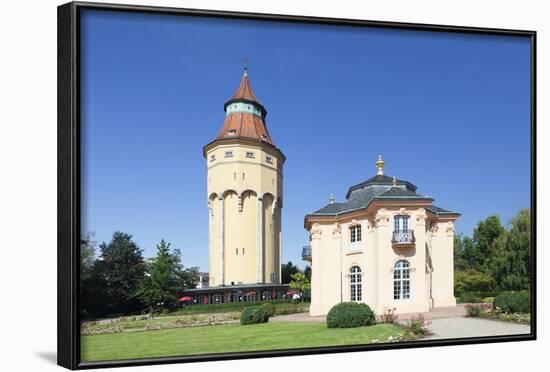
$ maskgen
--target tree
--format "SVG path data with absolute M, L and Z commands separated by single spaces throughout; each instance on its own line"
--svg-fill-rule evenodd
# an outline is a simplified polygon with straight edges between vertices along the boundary
M 502 290 L 522 290 L 530 288 L 531 278 L 531 218 L 529 209 L 522 209 L 511 222 L 511 228 L 507 233 L 502 235 L 494 242 L 490 258 L 487 262 L 487 267 L 488 271 L 495 281 L 497 289 Z
M 475 265 L 475 258 L 477 257 L 474 251 L 474 246 L 473 241 L 470 237 L 460 234 L 454 235 L 454 262 L 456 270 L 463 270 L 472 269 Z
M 82 289 L 82 284 L 90 278 L 92 274 L 94 263 L 95 265 L 95 254 L 96 242 L 92 238 L 93 234 L 89 233 L 81 238 L 80 243 L 80 277 L 81 287 Z
M 137 297 L 148 306 L 151 313 L 156 305 L 166 307 L 176 302 L 178 291 L 184 288 L 195 287 L 198 280 L 198 268 L 191 268 L 184 271 L 181 259 L 180 249 L 176 249 L 170 254 L 170 244 L 163 239 L 157 246 L 157 256 L 147 265 L 145 277 L 141 283 L 137 293 Z
M 304 270 L 305 271 L 303 271 L 308 280 L 311 282 L 311 280 L 312 270 L 310 265 L 307 265 Z
M 471 268 L 478 269 L 484 271 L 487 261 L 492 256 L 492 248 L 495 241 L 504 234 L 506 233 L 506 229 L 502 226 L 499 216 L 493 215 L 480 222 L 474 230 L 473 237 L 473 246 L 468 258 L 471 263 Z
M 292 280 L 290 283 L 290 288 L 299 290 L 300 291 L 302 295 L 301 296 L 303 302 L 304 295 L 309 292 L 309 291 L 311 287 L 310 281 L 306 276 L 304 273 L 299 272 L 291 275 Z
M 283 284 L 287 284 L 291 282 L 292 278 L 291 279 L 291 275 L 300 272 L 299 268 L 290 261 L 286 262 L 288 263 L 282 265 L 281 270 L 281 277 L 282 275 L 281 281 Z
M 115 232 L 109 244 L 103 242 L 100 246 L 101 253 L 100 259 L 96 262 L 98 273 L 103 281 L 107 302 L 105 309 L 110 315 L 134 312 L 140 310 L 140 303 L 136 295 L 139 286 L 144 277 L 145 271 L 145 266 L 142 255 L 142 251 L 132 239 L 132 235 L 121 232 Z

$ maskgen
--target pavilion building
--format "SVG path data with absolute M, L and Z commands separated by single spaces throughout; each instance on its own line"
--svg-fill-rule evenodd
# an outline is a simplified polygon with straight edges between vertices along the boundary
M 459 213 L 434 206 L 432 197 L 418 195 L 416 186 L 409 182 L 384 175 L 384 162 L 380 156 L 376 164 L 378 170 L 377 175 L 348 189 L 345 202 L 337 203 L 331 195 L 329 204 L 305 217 L 305 228 L 309 233 L 311 246 L 303 249 L 303 258 L 311 263 L 312 270 L 310 315 L 314 316 L 327 314 L 331 307 L 337 303 L 350 301 L 368 304 L 379 315 L 392 308 L 397 313 L 425 312 L 435 307 L 456 306 L 453 284 L 453 262 L 454 222 L 460 217 Z

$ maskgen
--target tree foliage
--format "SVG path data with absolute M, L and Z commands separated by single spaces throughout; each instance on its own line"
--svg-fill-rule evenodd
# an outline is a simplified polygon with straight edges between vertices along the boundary
M 521 290 L 530 288 L 531 268 L 531 223 L 530 212 L 527 208 L 520 211 L 516 217 L 512 221 L 510 230 L 495 240 L 491 257 L 488 261 L 487 266 L 487 270 L 494 279 L 498 290 Z
M 286 262 L 288 263 L 282 265 L 281 270 L 281 282 L 284 284 L 288 284 L 292 281 L 291 275 L 300 272 L 300 269 L 290 261 Z
M 310 281 L 304 273 L 300 272 L 291 275 L 292 280 L 289 284 L 290 288 L 298 290 L 302 293 L 302 300 L 303 302 L 304 295 L 308 293 L 311 287 L 311 285 Z
M 181 259 L 181 253 L 179 249 L 174 249 L 173 253 L 170 252 L 170 244 L 163 239 L 157 246 L 157 256 L 147 265 L 145 276 L 141 283 L 137 293 L 137 297 L 152 310 L 155 307 L 167 307 L 173 304 L 177 301 L 177 294 L 180 290 L 188 288 L 194 288 L 198 281 L 198 268 L 183 269 L 183 265 Z
M 480 222 L 474 230 L 473 238 L 460 235 L 455 236 L 455 293 L 459 294 L 468 291 L 499 290 L 497 291 L 530 289 L 531 267 L 531 221 L 529 209 L 523 209 L 512 220 L 508 230 L 502 225 L 499 216 L 491 216 Z
M 107 300 L 106 308 L 109 314 L 129 313 L 134 312 L 140 309 L 140 303 L 136 295 L 140 283 L 144 277 L 145 271 L 145 266 L 142 255 L 142 251 L 132 239 L 132 235 L 122 232 L 115 232 L 111 240 L 108 244 L 104 242 L 100 245 L 100 259 L 96 262 L 98 273 L 105 286 L 104 290 Z

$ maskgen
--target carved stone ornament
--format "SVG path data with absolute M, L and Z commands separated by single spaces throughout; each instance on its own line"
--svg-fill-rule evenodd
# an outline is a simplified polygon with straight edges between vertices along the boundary
M 341 228 L 340 224 L 336 223 L 334 223 L 333 226 L 332 234 L 334 238 L 337 238 L 341 236 Z
M 320 238 L 322 234 L 322 230 L 319 223 L 315 223 L 310 230 L 310 239 L 318 239 Z
M 437 234 L 439 227 L 437 223 L 433 222 L 431 225 L 430 232 L 435 236 Z
M 450 235 L 454 234 L 454 224 L 451 222 L 449 222 L 447 223 L 446 232 L 449 236 Z
M 386 209 L 383 208 L 379 210 L 374 219 L 374 223 L 376 227 L 382 226 L 386 226 L 386 224 L 390 222 L 390 216 L 385 212 L 387 212 Z

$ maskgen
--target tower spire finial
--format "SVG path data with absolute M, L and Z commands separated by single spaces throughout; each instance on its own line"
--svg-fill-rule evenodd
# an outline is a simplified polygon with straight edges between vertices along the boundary
M 244 77 L 248 76 L 248 71 L 247 73 L 249 61 L 250 60 L 246 57 L 244 57 L 242 61 L 244 72 Z
M 378 159 L 376 163 L 376 166 L 378 170 L 377 173 L 377 175 L 381 175 L 385 174 L 383 172 L 384 165 L 385 163 L 382 158 L 382 155 L 379 155 Z
M 334 204 L 334 197 L 333 193 L 330 193 L 329 198 L 329 204 Z

